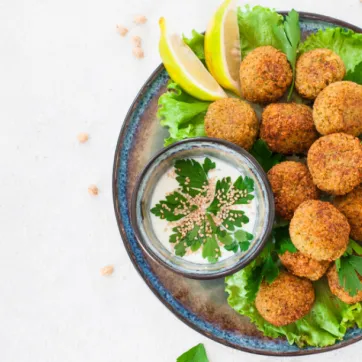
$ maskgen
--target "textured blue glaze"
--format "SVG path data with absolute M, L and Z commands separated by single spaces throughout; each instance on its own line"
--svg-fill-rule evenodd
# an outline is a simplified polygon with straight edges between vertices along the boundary
M 116 170 L 116 184 L 118 199 L 119 211 L 126 236 L 125 242 L 128 243 L 142 276 L 157 295 L 176 315 L 187 321 L 192 326 L 208 335 L 224 342 L 256 353 L 287 354 L 300 352 L 300 349 L 294 345 L 290 345 L 284 340 L 276 340 L 260 339 L 256 337 L 242 336 L 232 332 L 223 330 L 192 313 L 176 300 L 172 294 L 162 285 L 157 277 L 153 272 L 144 257 L 135 237 L 131 224 L 128 212 L 129 206 L 127 198 L 128 172 L 128 165 L 130 161 L 131 150 L 135 147 L 134 141 L 138 126 L 142 115 L 147 108 L 150 102 L 159 91 L 168 81 L 168 74 L 163 70 L 158 75 L 152 83 L 150 83 L 144 93 L 140 95 L 138 102 L 128 121 L 128 125 L 124 131 L 124 135 L 123 142 L 120 148 L 119 163 Z M 301 26 L 302 32 L 313 32 L 321 28 L 336 26 L 331 23 L 306 20 L 301 19 Z M 348 331 L 345 336 L 344 340 L 347 341 L 362 336 L 362 330 L 355 328 Z M 319 351 L 319 348 L 308 347 L 303 351 Z

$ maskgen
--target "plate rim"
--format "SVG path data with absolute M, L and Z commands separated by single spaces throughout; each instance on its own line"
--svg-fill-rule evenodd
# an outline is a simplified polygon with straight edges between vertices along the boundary
M 161 303 L 175 316 L 189 327 L 206 337 L 223 345 L 245 352 L 258 355 L 284 357 L 308 355 L 318 354 L 343 348 L 362 340 L 362 335 L 347 340 L 334 345 L 311 350 L 301 349 L 297 351 L 283 352 L 278 352 L 258 350 L 252 348 L 240 346 L 229 342 L 224 339 L 208 333 L 200 328 L 178 313 L 165 301 L 143 273 L 132 252 L 126 234 L 119 210 L 118 193 L 117 183 L 118 177 L 118 169 L 123 141 L 133 113 L 140 102 L 144 94 L 160 72 L 165 69 L 161 62 L 151 74 L 138 92 L 127 112 L 119 134 L 115 151 L 114 156 L 112 175 L 112 190 L 113 204 L 116 220 L 121 237 L 122 242 L 133 265 L 144 282 Z M 328 22 L 334 24 L 339 27 L 350 29 L 357 33 L 362 33 L 362 28 L 342 20 L 332 17 L 315 13 L 298 11 L 301 19 L 308 20 Z M 288 11 L 276 11 L 283 16 L 288 15 Z

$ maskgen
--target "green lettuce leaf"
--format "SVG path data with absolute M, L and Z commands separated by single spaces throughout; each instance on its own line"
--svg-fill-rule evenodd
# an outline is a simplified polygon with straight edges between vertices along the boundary
M 191 96 L 182 90 L 178 84 L 171 82 L 168 86 L 167 92 L 161 95 L 158 102 L 158 110 L 157 115 L 160 120 L 161 125 L 168 128 L 170 134 L 169 138 L 165 139 L 164 145 L 167 146 L 177 141 L 187 138 L 198 137 L 205 136 L 204 123 L 204 118 L 210 102 L 200 101 Z
M 282 49 L 280 38 L 275 34 L 274 27 L 283 27 L 284 17 L 273 10 L 259 6 L 251 7 L 248 5 L 242 8 L 238 8 L 238 14 L 237 12 L 240 37 L 241 49 L 242 57 L 245 57 L 249 52 L 258 47 L 263 46 L 270 45 L 278 49 Z
M 192 50 L 195 54 L 203 63 L 205 66 L 205 59 L 204 44 L 204 40 L 205 36 L 203 34 L 199 33 L 195 30 L 192 30 L 192 37 L 190 38 L 185 37 L 185 35 L 183 35 L 183 40 Z
M 290 344 L 296 344 L 300 347 L 310 346 L 323 347 L 335 344 L 337 340 L 341 340 L 346 333 L 347 329 L 356 325 L 361 329 L 362 323 L 362 308 L 361 303 L 350 305 L 344 303 L 331 294 L 325 277 L 314 283 L 316 298 L 314 305 L 309 314 L 296 322 L 282 327 L 276 327 L 264 320 L 255 307 L 256 288 L 260 283 L 254 275 L 258 275 L 259 269 L 267 257 L 267 253 L 262 253 L 255 261 L 239 272 L 226 278 L 226 291 L 229 295 L 228 300 L 229 305 L 239 313 L 248 317 L 265 336 L 273 338 L 286 337 Z
M 362 34 L 359 34 L 352 31 L 340 28 L 328 28 L 324 30 L 320 30 L 316 33 L 309 36 L 299 47 L 299 54 L 302 54 L 308 51 L 319 48 L 327 48 L 338 54 L 344 62 L 349 79 L 352 80 L 351 78 L 354 71 L 358 65 L 361 70 L 362 54 Z M 354 75 L 357 80 L 361 80 L 361 76 L 359 72 Z

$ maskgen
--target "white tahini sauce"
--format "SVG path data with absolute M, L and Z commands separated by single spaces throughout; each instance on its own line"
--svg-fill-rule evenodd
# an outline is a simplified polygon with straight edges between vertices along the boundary
M 167 193 L 171 193 L 180 187 L 176 180 L 174 172 L 174 167 L 172 167 L 162 176 L 155 187 L 151 201 L 151 208 L 158 204 L 161 200 L 165 200 Z M 151 213 L 151 220 L 154 232 L 159 241 L 163 244 L 166 249 L 173 253 L 174 253 L 174 244 L 170 243 L 169 240 L 170 235 L 173 234 L 171 223 L 166 220 L 160 218 Z M 240 175 L 244 177 L 249 175 L 241 172 L 226 162 L 216 158 L 208 157 L 212 161 L 216 163 L 216 168 L 208 172 L 209 179 L 214 177 L 216 181 L 225 177 L 231 177 L 233 184 Z M 242 210 L 249 219 L 248 223 L 242 225 L 242 229 L 254 235 L 256 226 L 258 202 L 257 198 L 255 197 L 249 204 L 241 205 L 235 205 L 231 208 L 235 210 Z M 202 257 L 202 247 L 195 252 L 192 252 L 188 247 L 186 255 L 181 258 L 194 263 L 206 264 L 210 262 Z M 232 251 L 227 251 L 220 243 L 221 255 L 217 261 L 224 260 L 236 254 Z M 205 158 L 193 157 L 193 159 L 202 164 Z M 251 194 L 255 196 L 255 192 Z M 250 243 L 254 243 L 252 239 Z

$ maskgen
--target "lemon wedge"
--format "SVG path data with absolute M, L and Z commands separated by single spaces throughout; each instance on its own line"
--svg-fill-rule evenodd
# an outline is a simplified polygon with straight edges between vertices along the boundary
M 231 91 L 240 96 L 239 70 L 241 61 L 240 44 L 240 40 L 235 0 L 227 0 L 218 8 L 208 25 L 205 37 L 205 55 L 207 67 L 213 76 L 222 87 Z
M 164 18 L 160 18 L 159 22 L 161 33 L 159 45 L 159 51 L 164 65 L 171 78 L 183 88 L 189 94 L 201 100 L 211 101 L 227 97 L 226 93 L 224 91 L 189 47 L 178 34 L 168 34 L 166 26 L 166 22 Z

